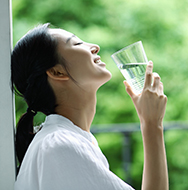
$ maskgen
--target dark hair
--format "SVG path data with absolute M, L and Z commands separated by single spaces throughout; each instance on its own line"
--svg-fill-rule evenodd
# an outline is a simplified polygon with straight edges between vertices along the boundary
M 39 111 L 47 115 L 55 113 L 56 101 L 54 93 L 51 87 L 48 82 L 47 77 L 46 71 L 54 66 L 60 62 L 66 69 L 65 63 L 62 63 L 62 59 L 60 57 L 57 52 L 58 41 L 56 38 L 49 34 L 49 24 L 44 24 L 36 27 L 30 31 L 23 37 L 18 41 L 13 50 L 11 56 L 11 74 L 12 90 L 17 94 L 23 97 L 28 105 L 28 109 L 26 113 L 22 115 L 17 125 L 16 140 L 16 151 L 18 159 L 21 164 L 26 151 L 34 136 L 33 129 L 33 119 L 35 114 Z

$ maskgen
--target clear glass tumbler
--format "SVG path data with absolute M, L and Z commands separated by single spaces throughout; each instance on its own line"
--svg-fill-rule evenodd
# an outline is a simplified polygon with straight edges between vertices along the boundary
M 146 66 L 148 63 L 148 62 L 143 46 L 141 41 L 139 41 L 126 47 L 122 49 L 111 55 L 112 58 L 123 75 L 129 84 L 132 88 L 134 93 L 136 94 L 140 94 L 141 93 L 143 89 L 145 76 Z

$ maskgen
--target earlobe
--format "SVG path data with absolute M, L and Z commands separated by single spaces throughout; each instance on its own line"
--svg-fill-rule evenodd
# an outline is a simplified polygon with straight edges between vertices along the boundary
M 70 77 L 66 74 L 65 73 L 65 72 L 61 65 L 55 65 L 55 66 L 46 71 L 46 73 L 48 76 L 49 77 L 55 80 L 68 80 L 69 78 Z

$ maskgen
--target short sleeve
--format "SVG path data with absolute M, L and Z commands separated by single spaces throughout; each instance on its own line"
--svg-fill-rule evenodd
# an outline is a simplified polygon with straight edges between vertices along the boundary
M 100 158 L 99 153 L 92 143 L 88 143 L 83 141 L 83 139 L 77 138 L 72 135 L 66 135 L 59 133 L 54 133 L 47 136 L 43 141 L 40 147 L 37 160 L 38 168 L 39 189 L 42 190 L 105 190 L 103 189 L 112 190 L 133 190 L 130 186 L 123 181 L 110 171 L 103 163 Z

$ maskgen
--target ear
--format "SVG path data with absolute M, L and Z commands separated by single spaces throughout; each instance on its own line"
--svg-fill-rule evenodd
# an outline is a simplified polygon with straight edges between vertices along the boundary
M 59 64 L 56 65 L 48 70 L 47 69 L 46 73 L 48 76 L 49 77 L 55 80 L 69 80 L 69 77 L 66 72 L 64 68 Z

